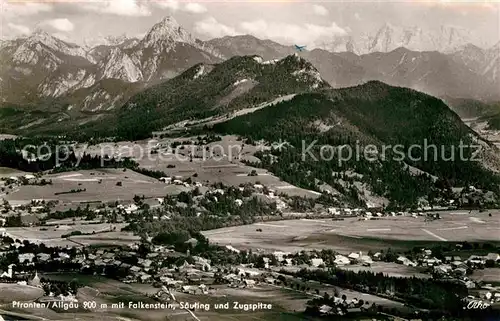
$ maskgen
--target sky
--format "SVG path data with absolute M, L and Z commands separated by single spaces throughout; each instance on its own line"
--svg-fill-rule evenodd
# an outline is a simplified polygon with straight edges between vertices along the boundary
M 85 39 L 93 39 L 109 35 L 118 36 L 123 34 L 139 37 L 149 30 L 154 23 L 166 16 L 173 16 L 179 23 L 196 37 L 205 40 L 226 35 L 251 34 L 259 38 L 273 40 L 286 44 L 305 44 L 329 39 L 333 35 L 349 35 L 358 36 L 365 33 L 372 33 L 386 23 L 398 26 L 417 26 L 424 29 L 435 30 L 443 25 L 460 27 L 468 30 L 477 42 L 489 46 L 500 41 L 500 0 L 490 1 L 473 1 L 450 0 L 432 1 L 428 0 L 370 1 L 363 0 L 353 1 L 283 1 L 244 0 L 206 1 L 194 2 L 170 0 L 41 0 L 0 0 L 1 18 L 0 36 L 7 39 L 31 33 L 35 28 L 40 28 L 64 40 L 82 44 Z

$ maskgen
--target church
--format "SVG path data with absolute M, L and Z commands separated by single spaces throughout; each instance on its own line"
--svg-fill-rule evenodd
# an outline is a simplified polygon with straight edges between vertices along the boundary
M 7 271 L 0 271 L 0 279 L 12 279 L 13 277 L 13 266 L 15 266 L 14 264 L 10 264 Z

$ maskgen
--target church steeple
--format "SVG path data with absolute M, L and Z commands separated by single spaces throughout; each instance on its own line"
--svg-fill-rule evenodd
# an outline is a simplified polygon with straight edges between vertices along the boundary
M 37 271 L 35 271 L 35 275 L 32 280 L 31 279 L 28 283 L 28 285 L 35 287 L 40 287 L 41 289 L 42 285 L 40 279 L 37 273 Z

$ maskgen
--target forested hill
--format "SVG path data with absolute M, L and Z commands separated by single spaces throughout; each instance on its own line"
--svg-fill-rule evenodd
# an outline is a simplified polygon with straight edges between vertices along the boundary
M 117 118 L 117 135 L 124 138 L 148 137 L 152 131 L 160 129 L 165 126 L 182 120 L 197 119 L 224 113 L 239 109 L 251 107 L 260 103 L 270 101 L 282 95 L 320 90 L 329 86 L 310 63 L 296 55 L 292 55 L 278 61 L 264 62 L 257 56 L 235 57 L 217 65 L 197 64 L 182 74 L 175 78 L 150 88 L 132 97 L 119 112 Z
M 463 157 L 459 153 L 460 144 L 467 145 L 478 142 L 478 137 L 441 100 L 410 89 L 389 86 L 380 82 L 374 81 L 360 86 L 295 96 L 291 101 L 283 102 L 214 126 L 213 130 L 220 133 L 237 134 L 256 140 L 264 139 L 270 142 L 284 140 L 293 145 L 281 152 L 274 151 L 279 162 L 267 162 L 263 156 L 263 164 L 283 178 L 308 188 L 315 188 L 313 177 L 338 187 L 337 179 L 330 173 L 350 170 L 363 175 L 364 182 L 370 185 L 377 194 L 386 196 L 396 204 L 408 204 L 416 202 L 420 197 L 436 197 L 444 192 L 443 187 L 472 185 L 498 192 L 499 177 L 484 168 L 482 162 L 470 161 L 474 148 L 463 148 Z M 356 145 L 363 146 L 373 144 L 378 146 L 379 160 L 371 162 L 363 156 L 339 163 L 338 153 L 328 161 L 314 161 L 301 159 L 302 146 L 309 146 L 314 141 L 318 141 L 312 151 L 319 158 L 321 144 L 336 146 L 348 144 L 355 154 Z M 441 179 L 438 188 L 429 175 L 411 173 L 405 163 Z M 495 148 L 483 142 L 482 156 L 495 157 L 490 149 Z M 386 146 L 386 153 L 382 156 L 382 146 Z M 454 160 L 449 159 L 454 152 Z

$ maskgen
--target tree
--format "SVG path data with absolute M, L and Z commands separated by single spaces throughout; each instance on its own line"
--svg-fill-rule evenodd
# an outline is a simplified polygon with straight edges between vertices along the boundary
M 140 206 L 142 202 L 142 198 L 138 195 L 134 195 L 133 200 L 135 204 L 139 206 L 139 204 Z

